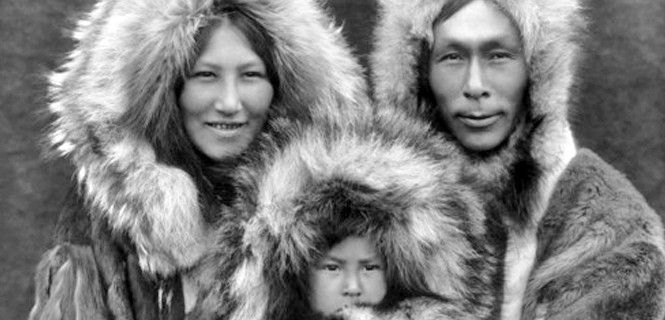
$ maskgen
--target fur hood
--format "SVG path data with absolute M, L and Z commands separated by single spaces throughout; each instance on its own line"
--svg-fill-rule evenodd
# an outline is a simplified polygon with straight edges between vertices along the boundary
M 205 250 L 208 226 L 202 217 L 197 187 L 192 177 L 182 169 L 162 163 L 144 132 L 157 129 L 148 124 L 134 122 L 136 114 L 157 114 L 165 108 L 177 108 L 175 85 L 195 56 L 195 35 L 222 7 L 235 6 L 247 12 L 267 30 L 274 41 L 275 68 L 280 79 L 280 100 L 272 104 L 267 127 L 277 118 L 307 121 L 323 117 L 335 123 L 350 114 L 349 110 L 366 100 L 362 70 L 351 55 L 338 30 L 313 0 L 100 0 L 86 17 L 80 20 L 73 35 L 76 45 L 64 64 L 50 76 L 50 112 L 55 119 L 48 133 L 48 140 L 57 155 L 70 159 L 75 166 L 79 184 L 87 202 L 107 219 L 112 229 L 119 234 L 127 234 L 136 246 L 142 269 L 152 273 L 169 274 L 176 269 L 192 265 Z M 328 106 L 325 110 L 314 110 L 313 105 Z
M 234 306 L 230 319 L 292 319 L 302 316 L 304 299 L 296 284 L 307 278 L 308 269 L 326 251 L 325 236 L 344 223 L 354 226 L 352 233 L 370 235 L 377 245 L 377 250 L 386 257 L 389 272 L 396 276 L 393 285 L 413 292 L 434 292 L 465 307 L 461 300 L 472 301 L 473 307 L 489 312 L 493 297 L 489 288 L 496 259 L 489 255 L 482 239 L 487 233 L 481 201 L 470 188 L 461 182 L 461 160 L 455 144 L 447 144 L 428 129 L 425 123 L 397 112 L 375 115 L 374 120 L 345 126 L 309 126 L 291 132 L 286 136 L 272 136 L 263 141 L 265 152 L 237 170 L 236 175 L 240 197 L 237 204 L 237 211 L 247 213 L 242 223 L 225 223 L 220 232 L 222 242 L 216 247 L 219 252 L 215 267 L 205 268 L 215 270 L 228 286 L 217 290 L 226 292 L 224 297 L 211 300 L 210 310 L 229 310 L 229 305 Z M 290 141 L 286 146 L 280 141 Z
M 506 172 L 520 166 L 516 161 L 521 157 L 526 156 L 532 159 L 540 176 L 532 189 L 536 190 L 535 207 L 529 208 L 531 222 L 536 222 L 542 214 L 557 178 L 576 153 L 576 147 L 567 118 L 570 101 L 570 91 L 574 78 L 574 69 L 579 50 L 578 38 L 585 21 L 580 13 L 579 0 L 550 1 L 546 0 L 492 0 L 510 16 L 520 31 L 524 50 L 529 69 L 529 85 L 528 90 L 530 119 L 532 123 L 522 123 L 509 139 L 507 148 L 493 156 L 481 159 L 469 155 L 468 165 L 473 167 L 468 170 L 483 183 L 506 180 L 510 175 Z M 443 0 L 416 0 L 407 2 L 396 0 L 380 0 L 379 11 L 380 16 L 375 35 L 375 49 L 371 57 L 371 66 L 374 97 L 380 107 L 397 106 L 428 118 L 430 113 L 425 110 L 428 106 L 420 103 L 418 95 L 418 65 L 423 48 L 431 48 L 433 43 L 433 21 L 447 1 Z M 522 185 L 518 180 L 513 185 Z

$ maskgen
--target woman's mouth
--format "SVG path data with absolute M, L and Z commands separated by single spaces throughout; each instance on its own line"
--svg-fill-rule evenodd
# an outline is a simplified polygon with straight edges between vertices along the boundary
M 213 130 L 216 135 L 222 138 L 230 138 L 234 137 L 242 132 L 243 128 L 249 124 L 246 122 L 205 122 L 205 125 Z
M 206 122 L 205 125 L 213 128 L 217 130 L 226 131 L 233 131 L 238 129 L 246 125 L 248 123 L 244 122 Z

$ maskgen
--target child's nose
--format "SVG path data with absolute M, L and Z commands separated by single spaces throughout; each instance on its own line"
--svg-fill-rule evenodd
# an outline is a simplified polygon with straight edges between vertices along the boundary
M 345 296 L 354 297 L 360 296 L 362 292 L 360 281 L 358 274 L 354 273 L 350 273 L 346 275 L 344 284 L 343 293 Z

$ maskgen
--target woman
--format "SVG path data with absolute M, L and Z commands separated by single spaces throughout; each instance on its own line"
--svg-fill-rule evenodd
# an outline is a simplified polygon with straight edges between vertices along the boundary
M 68 318 L 78 315 L 125 319 L 182 318 L 183 308 L 179 274 L 196 265 L 211 245 L 210 231 L 232 194 L 225 177 L 236 156 L 253 150 L 255 136 L 262 134 L 270 135 L 299 122 L 342 122 L 366 101 L 360 68 L 349 53 L 339 34 L 314 2 L 285 0 L 225 1 L 188 0 L 129 1 L 100 1 L 86 18 L 80 21 L 74 35 L 77 45 L 62 68 L 51 76 L 51 110 L 55 119 L 49 133 L 50 143 L 59 155 L 71 159 L 76 169 L 79 194 L 71 211 L 64 214 L 61 241 L 76 240 L 73 244 L 63 243 L 46 253 L 38 269 L 36 300 L 30 319 L 58 316 Z M 327 109 L 316 109 L 316 105 L 334 106 Z
M 495 244 L 505 247 L 502 319 L 662 319 L 665 312 L 665 287 L 664 282 L 665 244 L 660 218 L 625 178 L 589 150 L 577 149 L 567 118 L 575 64 L 579 48 L 578 38 L 584 22 L 578 1 L 423 0 L 407 3 L 387 0 L 383 2 L 372 61 L 374 96 L 381 108 L 402 107 L 427 120 L 461 147 L 461 156 L 465 157 L 465 179 L 485 190 L 482 198 L 498 209 L 488 212 L 507 226 L 508 242 Z

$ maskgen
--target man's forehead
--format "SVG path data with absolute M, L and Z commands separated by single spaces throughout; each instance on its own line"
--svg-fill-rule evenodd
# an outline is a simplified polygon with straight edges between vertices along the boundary
M 460 10 L 449 18 L 436 25 L 433 29 L 434 42 L 437 43 L 437 48 L 441 45 L 457 45 L 464 46 L 497 44 L 498 45 L 504 45 L 519 46 L 521 42 L 518 29 L 504 13 L 493 5 L 480 1 L 475 1 Z

